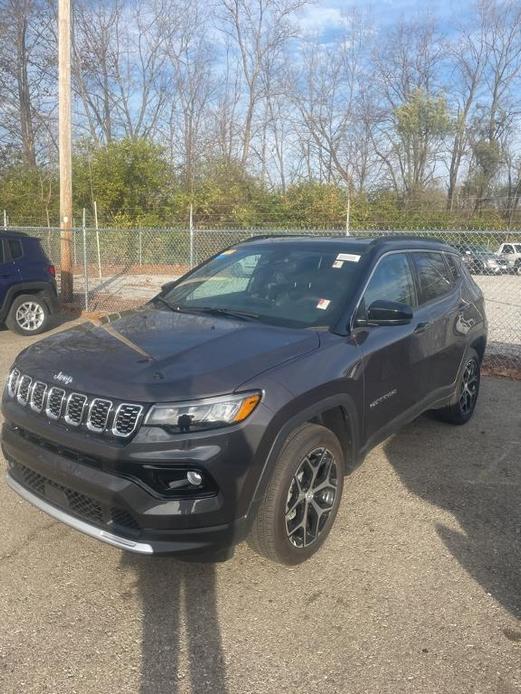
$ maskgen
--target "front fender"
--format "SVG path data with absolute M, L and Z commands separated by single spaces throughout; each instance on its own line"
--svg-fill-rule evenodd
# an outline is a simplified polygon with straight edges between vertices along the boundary
M 266 431 L 260 446 L 263 452 L 264 462 L 250 505 L 248 516 L 252 515 L 264 495 L 281 451 L 291 433 L 310 420 L 319 418 L 321 414 L 336 407 L 342 407 L 347 420 L 350 434 L 347 452 L 347 458 L 350 464 L 354 464 L 358 461 L 360 445 L 360 421 L 356 405 L 353 396 L 346 392 L 346 382 L 342 380 L 335 384 L 330 384 L 314 391 L 305 394 L 292 401 L 275 415 Z

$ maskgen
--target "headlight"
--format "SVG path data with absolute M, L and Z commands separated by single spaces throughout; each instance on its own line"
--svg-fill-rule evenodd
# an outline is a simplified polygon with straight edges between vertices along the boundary
M 487 259 L 486 264 L 490 267 L 497 267 L 498 265 L 497 261 L 494 259 Z
M 238 423 L 246 419 L 254 410 L 259 403 L 262 396 L 260 392 L 252 392 L 206 399 L 197 401 L 154 405 L 147 416 L 145 424 L 149 426 L 159 426 L 175 430 L 181 433 L 211 429 Z

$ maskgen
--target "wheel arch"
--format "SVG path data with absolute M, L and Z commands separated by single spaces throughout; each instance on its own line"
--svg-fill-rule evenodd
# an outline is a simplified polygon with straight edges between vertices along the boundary
M 42 282 L 23 282 L 11 286 L 7 291 L 4 301 L 0 309 L 0 320 L 4 320 L 7 316 L 15 299 L 22 295 L 40 296 L 47 306 L 48 310 L 53 314 L 55 303 L 51 294 L 52 290 L 48 283 Z
M 470 347 L 476 350 L 480 358 L 480 361 L 482 361 L 484 356 L 486 345 L 486 336 L 482 335 L 477 337 L 471 342 Z
M 251 514 L 252 507 L 256 508 L 262 498 L 273 473 L 278 457 L 287 440 L 303 426 L 308 423 L 316 423 L 326 427 L 336 435 L 344 453 L 346 474 L 352 470 L 359 461 L 360 442 L 359 437 L 359 418 L 354 400 L 347 394 L 343 393 L 326 397 L 300 410 L 289 418 L 280 426 L 267 455 L 250 505 L 248 516 L 256 514 Z

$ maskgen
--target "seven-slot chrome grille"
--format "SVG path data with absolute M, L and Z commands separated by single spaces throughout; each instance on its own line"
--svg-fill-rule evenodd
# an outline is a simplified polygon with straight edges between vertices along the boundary
M 88 430 L 99 434 L 108 433 L 121 438 L 128 438 L 135 433 L 141 420 L 144 407 L 133 403 L 114 403 L 110 400 L 96 397 L 90 399 L 86 394 L 75 392 L 66 392 L 63 388 L 49 385 L 41 381 L 32 379 L 29 375 L 23 374 L 16 368 L 10 372 L 7 381 L 6 391 L 9 398 L 14 399 L 22 406 L 27 406 L 36 413 L 43 413 L 51 420 L 56 421 L 60 420 L 73 427 L 85 426 Z

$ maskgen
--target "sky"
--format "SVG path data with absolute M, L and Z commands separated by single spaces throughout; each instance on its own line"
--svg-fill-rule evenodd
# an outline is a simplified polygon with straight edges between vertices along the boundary
M 454 21 L 460 17 L 464 18 L 474 4 L 474 0 L 405 0 L 337 0 L 317 0 L 314 4 L 305 8 L 300 14 L 299 24 L 304 32 L 318 35 L 325 44 L 334 37 L 345 25 L 345 11 L 355 7 L 369 14 L 374 22 L 383 29 L 401 19 L 412 19 L 432 15 L 438 19 L 440 28 L 445 33 L 450 34 Z

